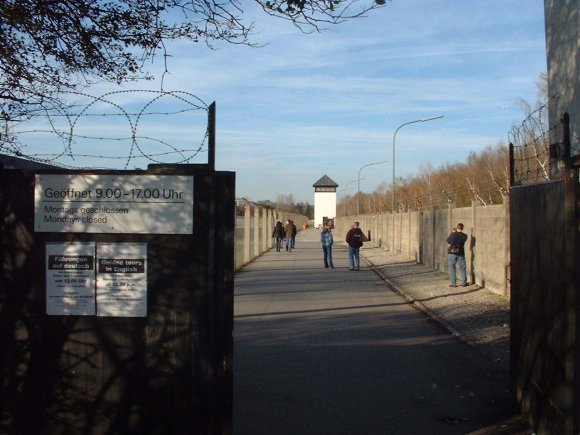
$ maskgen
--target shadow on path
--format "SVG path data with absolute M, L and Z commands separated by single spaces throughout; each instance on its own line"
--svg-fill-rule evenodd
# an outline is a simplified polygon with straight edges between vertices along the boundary
M 384 281 L 368 267 L 354 273 L 347 269 L 346 249 L 335 249 L 335 269 L 323 269 L 320 245 L 312 231 L 299 232 L 297 248 L 290 253 L 269 252 L 248 266 L 236 278 L 235 290 L 234 359 L 234 431 L 235 435 L 380 434 L 411 434 L 526 433 L 512 420 L 513 410 L 507 375 L 479 352 L 440 328 L 385 285 Z M 278 257 L 283 255 L 285 267 L 280 269 Z

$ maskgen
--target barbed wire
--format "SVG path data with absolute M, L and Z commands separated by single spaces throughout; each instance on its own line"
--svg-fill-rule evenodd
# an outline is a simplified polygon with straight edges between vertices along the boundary
M 513 148 L 513 173 L 512 175 L 514 184 L 530 184 L 542 182 L 550 180 L 550 141 L 560 141 L 561 122 L 555 125 L 549 126 L 549 105 L 554 103 L 558 96 L 554 96 L 547 102 L 539 107 L 534 111 L 518 126 L 513 126 L 509 134 L 509 141 Z
M 151 163 L 170 164 L 191 163 L 200 160 L 208 148 L 208 118 L 209 106 L 194 94 L 182 91 L 130 90 L 119 90 L 96 96 L 82 92 L 62 92 L 63 105 L 46 107 L 28 113 L 25 119 L 5 124 L 0 135 L 0 152 L 33 161 L 71 169 L 93 169 L 98 168 L 127 169 L 132 165 L 137 167 Z

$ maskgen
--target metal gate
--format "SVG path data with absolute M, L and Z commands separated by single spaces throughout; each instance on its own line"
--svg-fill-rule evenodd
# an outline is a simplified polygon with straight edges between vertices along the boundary
M 578 295 L 580 262 L 579 239 L 579 158 L 570 156 L 565 115 L 562 124 L 563 142 L 550 147 L 551 164 L 559 167 L 558 174 L 550 181 L 525 185 L 513 185 L 510 192 L 511 270 L 511 370 L 517 401 L 528 416 L 533 427 L 539 433 L 568 434 L 579 433 L 580 427 L 580 299 Z M 514 174 L 514 153 L 510 148 L 512 174 Z
M 0 432 L 11 434 L 65 433 L 70 434 L 168 434 L 205 434 L 230 433 L 232 413 L 233 295 L 235 204 L 235 173 L 216 171 L 209 165 L 153 165 L 146 171 L 64 172 L 60 170 L 0 170 L 0 366 L 2 373 L 0 408 Z M 39 179 L 48 176 L 98 180 L 140 180 L 179 179 L 191 184 L 192 201 L 179 204 L 178 213 L 153 212 L 151 202 L 132 209 L 141 198 L 158 196 L 168 203 L 178 198 L 180 192 L 170 185 L 166 191 L 124 186 L 99 191 L 100 195 L 127 199 L 117 213 L 109 206 L 85 210 L 47 206 L 38 211 Z M 122 231 L 109 222 L 112 233 L 100 229 L 85 231 L 48 231 L 42 227 L 59 221 L 73 225 L 84 220 L 90 223 L 112 220 L 126 209 L 130 211 L 136 230 Z M 156 219 L 186 224 L 171 235 Z M 38 221 L 38 213 L 45 213 L 44 220 Z M 128 288 L 141 289 L 139 293 L 131 293 Z

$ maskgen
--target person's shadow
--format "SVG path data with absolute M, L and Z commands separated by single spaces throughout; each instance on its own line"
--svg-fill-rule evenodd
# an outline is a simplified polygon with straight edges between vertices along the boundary
M 469 247 L 471 255 L 470 258 L 470 278 L 469 283 L 474 284 L 475 282 L 475 272 L 474 268 L 475 258 L 475 253 L 474 248 L 476 244 L 476 237 L 472 235 L 471 234 L 470 239 Z

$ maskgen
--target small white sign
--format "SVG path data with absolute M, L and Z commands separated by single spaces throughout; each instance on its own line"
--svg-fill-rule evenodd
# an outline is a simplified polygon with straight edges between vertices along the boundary
M 147 244 L 102 244 L 98 243 L 97 248 L 97 316 L 129 317 L 145 317 L 147 313 Z
M 37 174 L 35 181 L 35 232 L 117 233 L 158 234 L 193 234 L 193 176 L 129 175 L 109 175 L 87 174 L 83 175 L 65 174 Z
M 95 243 L 47 243 L 46 248 L 46 311 L 48 315 L 95 315 Z

